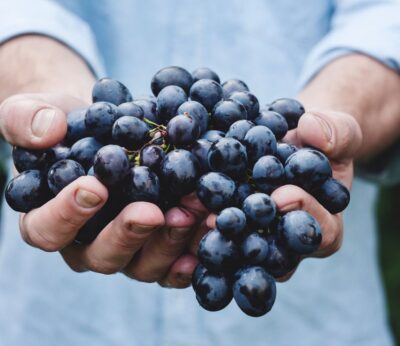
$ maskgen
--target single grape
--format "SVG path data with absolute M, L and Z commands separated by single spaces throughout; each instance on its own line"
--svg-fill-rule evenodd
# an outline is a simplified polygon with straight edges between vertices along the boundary
M 149 121 L 153 122 L 153 123 L 157 124 L 161 123 L 157 115 L 156 108 L 156 100 L 152 101 L 153 100 L 144 99 L 140 99 L 138 100 L 133 101 L 133 103 L 142 108 L 143 112 L 143 117 Z
M 55 196 L 65 187 L 75 180 L 82 176 L 86 175 L 84 168 L 78 162 L 71 160 L 61 160 L 52 165 L 48 173 L 47 178 L 48 186 Z
M 286 134 L 288 130 L 288 125 L 286 119 L 280 114 L 276 112 L 263 109 L 259 114 L 254 120 L 256 125 L 262 125 L 268 127 L 274 134 L 277 140 L 282 139 Z
M 242 81 L 238 79 L 231 79 L 226 81 L 222 84 L 223 94 L 224 98 L 227 99 L 235 92 L 240 91 L 249 91 L 249 89 L 247 85 Z
M 212 144 L 213 143 L 205 139 L 198 139 L 192 146 L 191 152 L 197 159 L 200 165 L 200 169 L 203 174 L 210 171 L 211 169 L 208 163 L 208 153 L 210 148 Z
M 144 116 L 144 114 L 143 110 L 140 106 L 133 102 L 127 102 L 120 104 L 117 108 L 118 113 L 118 117 L 126 116 L 130 116 L 138 118 L 142 120 L 143 120 Z
M 233 178 L 241 178 L 246 175 L 247 165 L 247 155 L 246 148 L 237 140 L 233 138 L 222 138 L 216 142 L 212 144 L 212 145 L 208 153 L 208 164 L 212 171 L 224 173 Z
M 12 152 L 12 156 L 14 165 L 18 172 L 22 172 L 28 170 L 37 170 L 46 171 L 55 161 L 55 153 L 51 150 L 37 150 L 25 149 L 20 147 L 14 146 Z
M 145 122 L 135 117 L 129 116 L 123 116 L 115 121 L 112 130 L 112 138 L 114 143 L 124 147 L 130 150 L 136 150 L 142 147 L 149 139 L 149 133 L 150 129 Z
M 339 181 L 333 178 L 328 178 L 323 184 L 319 186 L 315 189 L 311 191 L 311 194 L 317 199 L 320 204 L 332 214 L 336 214 L 342 212 L 348 205 L 350 201 L 350 193 L 348 189 Z
M 288 249 L 298 254 L 309 254 L 316 251 L 321 243 L 322 237 L 319 224 L 313 216 L 302 210 L 296 210 L 283 215 L 278 225 L 278 231 L 281 235 Z
M 193 83 L 192 75 L 186 70 L 180 67 L 174 66 L 169 66 L 171 67 L 166 67 L 158 71 L 153 77 L 151 83 L 151 89 L 154 95 L 158 96 L 161 90 L 168 86 L 177 86 L 183 89 L 187 93 L 188 93 Z
M 269 245 L 267 239 L 257 232 L 253 232 L 248 234 L 241 244 L 241 249 L 242 259 L 244 263 L 251 265 L 263 265 L 267 258 L 269 249 Z
M 255 266 L 253 267 L 248 267 L 242 268 L 235 273 L 235 281 L 233 285 L 233 295 L 236 302 L 240 309 L 249 316 L 256 317 L 264 315 L 271 310 L 276 298 L 276 286 L 275 281 L 261 266 Z
M 219 84 L 220 84 L 220 79 L 218 75 L 212 70 L 206 67 L 201 67 L 203 68 L 198 68 L 192 72 L 193 83 L 194 83 L 201 79 L 209 79 L 213 80 Z
M 215 130 L 227 131 L 231 125 L 235 122 L 239 120 L 247 119 L 247 113 L 245 107 L 240 103 L 234 100 L 227 100 L 221 101 L 216 104 L 212 111 L 211 121 Z
M 136 166 L 131 169 L 127 177 L 124 181 L 123 189 L 128 202 L 130 203 L 138 201 L 144 201 L 154 203 L 158 203 L 160 196 L 160 182 L 158 176 L 152 171 L 148 167 L 140 166 Z
M 275 156 L 267 155 L 260 158 L 255 164 L 253 168 L 252 175 L 253 180 L 257 187 L 260 191 L 268 194 L 272 193 L 275 189 L 284 184 L 285 180 L 285 171 L 283 166 L 281 162 Z
M 181 87 L 173 85 L 169 85 L 160 91 L 157 98 L 157 107 L 156 112 L 159 119 L 163 124 L 167 124 L 169 120 L 175 116 L 180 105 L 187 101 L 187 96 L 185 92 Z
M 199 199 L 205 207 L 209 210 L 214 212 L 218 212 L 223 209 L 229 207 L 234 206 L 236 201 L 235 199 L 236 185 L 234 181 L 226 175 L 221 173 L 214 172 L 210 172 L 202 176 L 199 180 L 197 184 L 197 188 L 196 192 Z
M 92 136 L 99 140 L 107 140 L 111 137 L 111 133 L 112 127 L 117 118 L 119 117 L 118 112 L 118 108 L 114 104 L 106 102 L 98 102 L 91 105 L 87 110 L 85 117 L 85 124 L 88 130 Z
M 231 125 L 226 133 L 225 137 L 229 137 L 234 138 L 242 142 L 244 140 L 245 136 L 250 129 L 255 126 L 254 123 L 248 120 L 238 120 Z
M 57 145 L 47 150 L 53 152 L 49 155 L 53 156 L 54 154 L 54 162 L 60 161 L 63 160 L 68 159 L 70 154 L 70 148 L 62 145 Z
M 198 161 L 191 152 L 181 149 L 177 149 L 168 153 L 165 157 L 162 163 L 160 177 L 163 184 L 168 190 L 168 191 L 176 196 L 183 196 L 195 190 L 197 178 L 198 179 L 200 170 Z
M 306 190 L 309 191 L 323 184 L 326 180 L 332 176 L 332 170 L 328 158 L 322 153 L 313 149 L 304 148 L 297 151 L 286 160 L 285 167 L 285 172 L 288 183 L 300 186 Z
M 89 131 L 86 127 L 85 122 L 85 116 L 88 109 L 79 109 L 69 112 L 67 115 L 67 132 L 64 139 L 65 142 L 70 145 L 82 138 L 89 136 Z
M 152 170 L 157 173 L 160 172 L 162 162 L 165 156 L 165 152 L 160 146 L 156 145 L 145 145 L 147 146 L 143 147 L 140 153 L 140 165 L 148 167 Z
M 93 104 L 94 103 L 102 101 L 111 103 L 117 106 L 123 103 L 132 101 L 132 96 L 126 86 L 119 81 L 108 78 L 102 78 L 96 82 L 93 88 L 92 93 Z
M 255 95 L 247 91 L 234 91 L 228 98 L 236 101 L 242 104 L 245 108 L 247 113 L 247 117 L 249 120 L 253 120 L 257 118 L 259 114 L 260 108 L 259 102 Z
M 300 117 L 304 114 L 305 110 L 302 104 L 298 101 L 294 99 L 286 98 L 281 98 L 274 101 L 268 105 L 268 110 L 276 112 L 282 115 L 286 119 L 288 126 L 289 130 L 296 128 Z
M 33 209 L 40 207 L 50 199 L 50 195 L 48 189 L 45 176 L 38 170 L 27 170 L 10 180 L 5 190 L 5 198 L 8 204 L 13 210 L 24 213 L 27 213 Z
M 208 272 L 206 268 L 200 263 L 198 263 L 194 270 L 192 274 L 192 286 L 195 290 L 202 276 Z
M 214 80 L 208 79 L 201 79 L 193 84 L 190 90 L 190 99 L 198 102 L 202 104 L 206 108 L 208 112 L 211 112 L 216 104 L 223 99 L 223 93 L 222 88 L 219 83 L 215 82 Z
M 251 128 L 247 133 L 244 139 L 244 143 L 247 149 L 248 159 L 251 164 L 253 164 L 261 157 L 267 155 L 275 155 L 277 148 L 277 144 L 276 139 L 274 135 L 270 129 L 264 126 L 257 125 Z
M 201 139 L 204 139 L 209 141 L 213 143 L 219 140 L 220 139 L 225 137 L 225 133 L 221 131 L 215 130 L 207 130 L 201 137 Z
M 94 138 L 92 137 L 87 137 L 77 141 L 77 142 L 72 145 L 70 152 L 70 156 L 69 158 L 78 162 L 84 167 L 86 171 L 93 165 L 94 161 L 94 157 L 97 152 L 103 145 Z
M 276 156 L 281 162 L 284 166 L 285 165 L 287 158 L 299 149 L 295 145 L 284 143 L 278 143 L 277 145 L 277 149 Z
M 225 236 L 230 239 L 239 239 L 242 235 L 246 228 L 246 217 L 242 210 L 235 207 L 228 207 L 230 208 L 223 209 L 216 219 L 216 225 L 218 230 Z
M 187 101 L 180 105 L 180 106 L 177 111 L 177 114 L 183 114 L 187 113 L 193 117 L 199 122 L 201 133 L 203 133 L 207 131 L 209 119 L 209 115 L 206 109 L 203 105 L 196 101 Z
M 245 199 L 250 195 L 254 193 L 255 193 L 254 189 L 249 183 L 245 182 L 242 182 L 237 184 L 237 187 L 235 195 L 236 205 L 241 207 Z
M 236 269 L 239 263 L 239 250 L 234 241 L 225 237 L 218 229 L 213 229 L 208 232 L 200 241 L 197 255 L 199 260 L 210 272 L 214 273 L 231 272 Z
M 273 220 L 275 216 L 276 212 L 276 206 L 274 201 L 267 195 L 263 193 L 254 193 L 246 198 L 243 203 L 243 210 L 246 216 L 247 221 L 249 225 L 258 228 L 264 228 L 268 226 Z
M 117 145 L 107 145 L 103 147 L 96 153 L 94 161 L 94 171 L 96 178 L 100 180 L 103 184 L 107 186 L 111 186 L 116 184 L 122 181 L 129 173 L 129 160 L 127 155 L 124 149 Z
M 176 147 L 186 147 L 193 144 L 197 140 L 200 135 L 200 128 L 198 120 L 193 116 L 189 115 L 189 113 L 184 113 L 186 114 L 181 114 L 174 117 L 169 121 L 167 127 L 168 141 Z
M 156 102 L 156 96 L 155 96 L 152 94 L 145 94 L 147 95 L 142 95 L 134 98 L 134 102 L 140 100 L 146 100 L 154 102 Z

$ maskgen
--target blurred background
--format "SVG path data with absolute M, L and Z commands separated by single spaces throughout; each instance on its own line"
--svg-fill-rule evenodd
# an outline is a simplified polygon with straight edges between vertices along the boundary
M 400 346 L 400 253 L 399 249 L 400 241 L 400 218 L 398 215 L 400 203 L 400 183 L 399 185 L 388 187 L 381 187 L 377 204 L 376 209 L 378 223 L 379 247 L 380 263 L 386 292 L 390 323 L 396 340 L 396 344 Z M 10 152 L 8 145 L 0 139 L 0 191 L 2 196 L 4 190 L 7 174 L 6 159 Z

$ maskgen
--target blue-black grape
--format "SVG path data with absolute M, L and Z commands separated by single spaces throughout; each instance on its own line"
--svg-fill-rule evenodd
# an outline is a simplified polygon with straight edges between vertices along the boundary
M 249 89 L 245 82 L 242 81 L 238 79 L 231 79 L 226 81 L 222 84 L 223 94 L 224 98 L 227 99 L 235 92 L 240 91 L 242 92 L 249 91 Z
M 138 118 L 130 116 L 123 116 L 115 121 L 112 128 L 112 136 L 113 142 L 130 150 L 136 150 L 142 147 L 149 139 L 149 133 L 150 129 L 146 123 Z
M 207 130 L 201 137 L 201 139 L 205 139 L 213 143 L 219 140 L 220 139 L 225 137 L 225 133 L 221 131 L 215 130 Z
M 54 154 L 54 162 L 56 162 L 62 160 L 68 159 L 70 154 L 70 148 L 62 145 L 57 145 L 47 150 L 53 152 L 51 153 L 52 157 Z
M 237 185 L 236 191 L 235 194 L 236 205 L 240 207 L 242 207 L 243 202 L 247 197 L 255 192 L 254 188 L 248 183 L 246 182 L 239 182 Z
M 211 121 L 215 129 L 223 131 L 228 131 L 229 127 L 235 122 L 239 120 L 247 120 L 247 112 L 244 106 L 240 103 L 234 100 L 229 99 L 218 102 L 215 106 L 212 111 Z
M 181 87 L 173 85 L 169 85 L 160 91 L 157 98 L 157 107 L 156 112 L 159 119 L 163 124 L 167 124 L 170 119 L 174 117 L 177 113 L 178 108 L 185 102 L 187 101 L 187 96 L 185 92 Z
M 148 167 L 152 170 L 157 173 L 160 172 L 162 162 L 165 156 L 165 152 L 160 146 L 156 145 L 146 145 L 141 149 L 140 154 L 140 165 Z
M 124 149 L 117 145 L 110 144 L 103 147 L 96 153 L 93 166 L 95 175 L 103 184 L 107 186 L 111 186 L 115 185 L 123 180 L 129 173 L 130 166 L 128 157 Z
M 171 119 L 168 123 L 167 127 L 168 141 L 176 147 L 186 147 L 192 144 L 197 140 L 200 135 L 200 126 L 198 120 L 193 116 L 188 113 L 177 115 Z
M 267 239 L 258 232 L 251 232 L 245 237 L 241 243 L 241 250 L 242 260 L 244 264 L 253 265 L 263 265 L 267 258 L 269 249 L 269 245 Z
M 284 166 L 285 165 L 287 158 L 298 150 L 298 149 L 295 145 L 286 143 L 278 143 L 277 145 L 277 149 L 276 156 L 281 162 Z
M 221 213 L 217 216 L 216 220 L 216 224 L 217 228 L 222 234 L 228 238 L 233 239 L 239 239 L 243 234 L 246 228 L 246 216 L 242 210 L 235 207 L 230 207 L 221 211 Z
M 242 142 L 244 140 L 245 136 L 250 129 L 256 125 L 252 122 L 248 120 L 238 120 L 231 125 L 225 135 L 225 137 L 229 137 L 234 138 Z
M 268 127 L 274 134 L 277 140 L 282 139 L 286 134 L 288 130 L 288 125 L 286 119 L 280 114 L 276 112 L 263 109 L 260 112 L 258 116 L 254 120 L 255 125 L 262 125 Z
M 130 116 L 138 118 L 142 120 L 144 118 L 144 114 L 143 110 L 140 106 L 133 102 L 126 102 L 121 104 L 117 107 L 118 115 L 119 117 L 126 116 Z
M 195 69 L 192 73 L 193 81 L 193 83 L 194 83 L 201 79 L 210 79 L 215 81 L 218 83 L 220 83 L 220 79 L 216 72 L 206 67 L 203 67 Z
M 209 115 L 206 109 L 203 105 L 196 101 L 187 101 L 182 104 L 178 107 L 177 114 L 182 114 L 187 113 L 193 117 L 199 122 L 201 133 L 203 133 L 207 131 L 209 119 Z
M 235 280 L 233 286 L 233 294 L 235 301 L 241 310 L 248 315 L 254 317 L 258 317 L 264 315 L 271 310 L 276 298 L 276 286 L 275 281 L 265 270 L 265 269 L 259 266 L 243 267 L 235 273 Z
M 255 95 L 247 91 L 237 91 L 232 93 L 228 98 L 236 101 L 240 103 L 245 107 L 247 114 L 247 119 L 252 120 L 256 119 L 258 117 L 260 109 L 259 101 Z
M 302 104 L 298 101 L 294 99 L 286 98 L 281 98 L 274 101 L 268 105 L 268 110 L 276 112 L 282 115 L 286 119 L 288 126 L 289 130 L 296 128 L 300 117 L 304 114 L 305 110 Z
M 264 126 L 257 125 L 251 128 L 247 133 L 243 141 L 247 149 L 248 158 L 250 163 L 253 164 L 261 157 L 267 155 L 275 155 L 277 148 L 277 144 L 276 139 L 274 135 L 270 129 Z
M 5 198 L 9 206 L 16 211 L 26 213 L 41 206 L 49 200 L 50 196 L 45 175 L 38 170 L 27 170 L 10 180 L 5 190 Z
M 190 99 L 200 103 L 206 108 L 208 112 L 211 112 L 216 104 L 223 99 L 223 93 L 222 88 L 219 83 L 213 80 L 209 79 L 201 79 L 193 84 L 190 90 Z
M 14 165 L 18 172 L 22 172 L 28 170 L 37 170 L 46 171 L 56 160 L 55 153 L 51 149 L 45 150 L 32 150 L 14 146 L 12 152 L 12 156 Z
M 75 180 L 82 176 L 86 175 L 84 168 L 77 162 L 69 159 L 59 161 L 53 164 L 50 168 L 47 175 L 47 180 L 49 188 L 53 193 L 56 196 L 62 189 Z
M 98 102 L 91 105 L 87 110 L 85 117 L 85 124 L 90 134 L 94 137 L 99 140 L 107 140 L 111 137 L 111 133 L 112 127 L 114 123 L 119 116 L 118 112 L 118 108 L 114 104 L 106 102 Z
M 209 210 L 214 212 L 218 212 L 223 209 L 229 207 L 234 206 L 236 201 L 235 197 L 236 185 L 234 181 L 228 176 L 222 173 L 211 172 L 202 176 L 199 180 L 197 184 L 196 192 L 199 199 L 205 207 Z
M 174 66 L 169 66 L 171 67 L 166 67 L 158 71 L 153 77 L 151 83 L 151 89 L 154 95 L 158 96 L 161 90 L 168 86 L 177 86 L 183 89 L 187 93 L 188 93 L 193 83 L 193 79 L 191 74 L 186 70 L 180 67 Z
M 348 189 L 339 181 L 333 178 L 328 178 L 323 184 L 317 187 L 310 193 L 317 199 L 320 204 L 332 214 L 336 214 L 342 212 L 348 205 L 350 201 L 350 193 Z
M 273 220 L 276 214 L 276 206 L 274 201 L 267 195 L 263 193 L 254 193 L 246 198 L 243 203 L 243 210 L 246 216 L 247 221 L 249 225 L 258 228 L 264 228 L 268 226 Z
M 253 168 L 252 175 L 253 180 L 259 190 L 265 193 L 269 194 L 273 191 L 280 186 L 284 184 L 285 180 L 285 171 L 283 165 L 275 156 L 267 155 L 260 158 L 255 164 Z
M 142 108 L 143 112 L 143 117 L 148 120 L 156 124 L 157 124 L 161 123 L 157 115 L 156 108 L 156 100 L 153 101 L 148 99 L 137 99 L 139 100 L 134 100 L 133 103 Z
M 65 136 L 64 141 L 68 144 L 72 144 L 78 140 L 90 135 L 88 130 L 85 124 L 85 116 L 88 109 L 79 109 L 69 112 L 67 115 L 67 132 Z
M 109 78 L 102 78 L 96 82 L 93 88 L 92 93 L 93 104 L 94 103 L 102 101 L 111 103 L 117 106 L 124 102 L 128 102 L 132 101 L 132 96 L 130 92 L 126 86 L 120 82 L 116 80 Z
M 211 169 L 208 163 L 208 153 L 210 148 L 212 144 L 213 143 L 205 139 L 198 139 L 192 146 L 191 152 L 197 159 L 200 165 L 200 169 L 203 174 L 211 170 Z
M 97 152 L 103 145 L 102 143 L 98 142 L 95 138 L 91 137 L 88 137 L 81 139 L 72 145 L 69 158 L 78 162 L 84 167 L 86 171 L 93 165 L 94 161 L 94 157 Z
M 144 201 L 154 203 L 158 203 L 160 196 L 160 182 L 158 176 L 151 170 L 147 167 L 141 166 L 136 166 L 131 169 L 126 179 L 124 180 L 123 189 L 128 202 Z

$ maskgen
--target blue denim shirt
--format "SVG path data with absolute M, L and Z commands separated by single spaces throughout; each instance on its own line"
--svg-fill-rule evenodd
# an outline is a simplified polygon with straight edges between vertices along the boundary
M 17 215 L 5 206 L 3 211 L 0 250 L 0 346 L 95 345 L 185 346 L 222 345 L 341 345 L 384 346 L 393 344 L 387 325 L 385 307 L 376 255 L 376 241 L 373 205 L 377 189 L 372 185 L 356 179 L 353 187 L 351 204 L 345 214 L 345 235 L 342 249 L 329 259 L 307 259 L 288 283 L 278 284 L 277 300 L 273 310 L 265 316 L 257 319 L 246 316 L 233 303 L 223 311 L 214 313 L 206 312 L 199 307 L 191 289 L 171 290 L 133 281 L 120 274 L 107 276 L 91 273 L 78 274 L 71 271 L 57 253 L 49 254 L 27 246 L 19 237 Z M 0 42 L 28 32 L 49 35 L 63 42 L 81 55 L 99 76 L 106 74 L 122 81 L 131 89 L 134 96 L 149 93 L 149 83 L 153 73 L 165 65 L 181 65 L 190 70 L 200 66 L 208 66 L 217 71 L 222 79 L 237 78 L 245 80 L 263 104 L 281 96 L 292 96 L 320 69 L 335 58 L 355 51 L 370 55 L 397 71 L 400 64 L 400 3 L 394 0 L 260 0 L 244 1 L 112 0 L 14 0 L 0 2 Z

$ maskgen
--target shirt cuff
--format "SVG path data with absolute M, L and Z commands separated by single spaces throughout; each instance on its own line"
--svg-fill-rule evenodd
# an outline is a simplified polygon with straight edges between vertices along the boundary
M 33 2 L 30 0 L 14 0 L 0 2 L 0 44 L 19 36 L 29 34 L 36 34 L 50 37 L 62 43 L 74 51 L 82 58 L 97 77 L 104 75 L 104 69 L 97 50 L 94 37 L 87 23 L 81 20 L 81 19 L 54 2 L 46 0 L 36 0 Z

